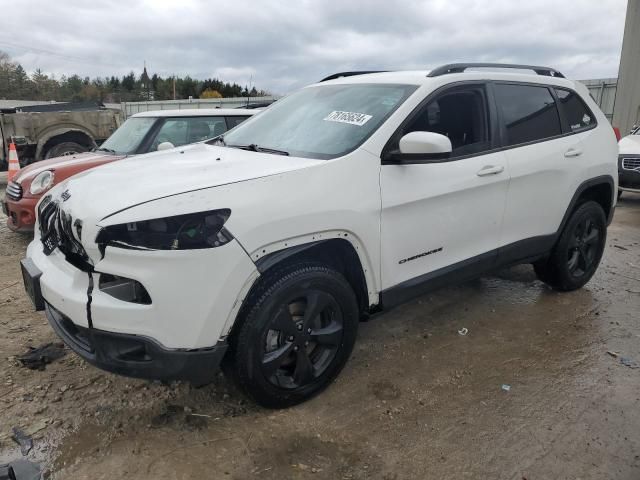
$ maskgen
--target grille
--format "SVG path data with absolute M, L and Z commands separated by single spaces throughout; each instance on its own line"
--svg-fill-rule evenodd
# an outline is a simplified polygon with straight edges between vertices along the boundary
M 90 263 L 89 258 L 81 243 L 77 240 L 73 233 L 73 228 L 75 228 L 79 238 L 82 230 L 82 223 L 78 220 L 72 222 L 71 216 L 62 210 L 57 202 L 44 200 L 39 207 L 38 215 L 39 221 L 41 238 L 44 248 L 45 255 L 50 255 L 57 247 L 63 253 L 68 261 L 78 268 L 85 271 L 92 271 L 92 266 Z
M 22 198 L 23 194 L 22 186 L 16 182 L 10 181 L 6 188 L 6 196 L 10 199 L 16 201 L 20 200 Z
M 640 170 L 640 158 L 623 158 L 622 161 L 622 165 L 623 169 L 628 170 Z

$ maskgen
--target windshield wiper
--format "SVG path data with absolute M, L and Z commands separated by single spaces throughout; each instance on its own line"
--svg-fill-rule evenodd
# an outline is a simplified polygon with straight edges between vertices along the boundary
M 99 147 L 94 150 L 96 151 L 103 151 L 115 154 L 116 152 L 115 150 L 103 147 Z
M 227 147 L 234 148 L 257 152 L 273 154 L 288 156 L 291 155 L 287 151 L 258 146 L 257 144 L 239 145 L 225 144 Z
M 224 140 L 224 135 L 220 135 L 212 139 L 203 142 L 209 145 L 217 145 L 226 146 L 226 144 Z

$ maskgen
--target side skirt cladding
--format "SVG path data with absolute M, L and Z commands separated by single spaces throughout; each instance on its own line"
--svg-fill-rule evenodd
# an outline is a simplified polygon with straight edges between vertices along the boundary
M 429 292 L 443 287 L 471 280 L 496 270 L 521 263 L 529 263 L 544 257 L 548 254 L 553 247 L 558 237 L 557 233 L 523 240 L 454 264 L 403 282 L 381 292 L 381 304 L 384 309 L 390 308 Z

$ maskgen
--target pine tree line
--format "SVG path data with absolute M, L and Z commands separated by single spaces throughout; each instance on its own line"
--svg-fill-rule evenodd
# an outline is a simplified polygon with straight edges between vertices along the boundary
M 156 74 L 149 77 L 145 69 L 138 77 L 133 71 L 121 77 L 115 76 L 100 78 L 81 77 L 75 74 L 68 76 L 64 75 L 58 79 L 45 74 L 39 69 L 29 75 L 20 64 L 12 60 L 7 53 L 0 51 L 0 99 L 56 101 L 100 101 L 106 103 L 115 103 L 131 101 L 156 100 L 168 100 L 174 98 L 174 89 L 176 99 L 234 97 L 248 96 L 252 97 L 270 95 L 265 90 L 258 90 L 254 87 L 249 90 L 235 83 L 231 83 L 212 78 L 204 80 L 193 79 L 189 76 L 181 77 L 162 77 Z

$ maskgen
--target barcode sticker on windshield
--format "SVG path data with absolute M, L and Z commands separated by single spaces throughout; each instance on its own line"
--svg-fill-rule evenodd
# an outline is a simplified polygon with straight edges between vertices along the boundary
M 360 126 L 364 125 L 368 121 L 373 117 L 367 114 L 351 112 L 339 111 L 333 111 L 326 117 L 322 120 L 350 124 Z

